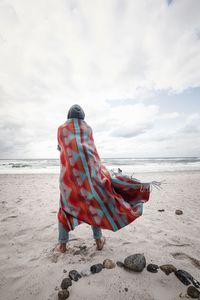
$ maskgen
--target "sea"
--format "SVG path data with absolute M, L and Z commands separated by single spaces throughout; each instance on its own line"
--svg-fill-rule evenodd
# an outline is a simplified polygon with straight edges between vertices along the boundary
M 153 157 L 149 158 L 105 158 L 101 159 L 102 163 L 110 170 L 117 171 L 119 168 L 122 172 L 130 175 L 134 175 L 135 173 L 152 172 L 159 172 L 190 171 L 200 171 L 200 157 Z M 60 164 L 59 159 L 0 159 L 0 174 L 59 174 L 60 170 Z

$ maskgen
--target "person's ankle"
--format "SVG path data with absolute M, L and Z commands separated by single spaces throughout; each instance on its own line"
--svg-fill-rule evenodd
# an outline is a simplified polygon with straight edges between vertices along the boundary
M 66 243 L 59 243 L 58 248 L 59 251 L 63 253 L 66 252 Z
M 105 242 L 105 237 L 101 236 L 103 237 L 101 237 L 97 239 L 95 239 L 97 247 L 97 250 L 102 250 L 104 246 Z

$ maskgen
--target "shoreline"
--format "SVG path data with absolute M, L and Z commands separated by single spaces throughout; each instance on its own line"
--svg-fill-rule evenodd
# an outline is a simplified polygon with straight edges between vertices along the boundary
M 188 169 L 190 170 L 165 170 L 147 171 L 143 171 L 133 172 L 133 178 L 135 173 L 135 175 L 148 174 L 160 174 L 165 173 L 169 174 L 178 173 L 200 173 L 200 169 L 196 170 Z M 60 174 L 60 173 L 56 171 L 55 173 L 53 172 L 33 172 L 29 171 L 31 172 L 18 172 L 20 173 L 16 172 L 8 172 L 2 173 L 0 171 L 0 176 L 6 176 L 4 175 L 9 176 L 16 175 L 37 175 L 44 175 L 48 176 L 49 175 L 53 175 L 55 176 Z M 131 172 L 124 172 L 124 174 L 128 174 Z

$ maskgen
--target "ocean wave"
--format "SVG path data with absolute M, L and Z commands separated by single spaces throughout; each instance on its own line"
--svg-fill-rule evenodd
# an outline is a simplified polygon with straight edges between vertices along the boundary
M 173 171 L 200 170 L 200 157 L 161 157 L 157 158 L 103 158 L 102 161 L 105 166 L 109 169 L 114 169 L 119 167 L 125 172 L 131 173 L 136 172 L 150 172 Z M 59 159 L 41 159 L 9 160 L 0 160 L 0 174 L 25 173 L 54 173 L 58 174 L 60 171 L 60 164 Z

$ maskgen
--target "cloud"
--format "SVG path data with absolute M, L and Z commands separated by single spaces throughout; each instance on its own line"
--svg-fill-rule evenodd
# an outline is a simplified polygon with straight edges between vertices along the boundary
M 195 30 L 200 27 L 199 17 L 197 12 L 200 7 L 199 1 L 195 1 L 190 9 L 190 18 L 188 14 L 188 1 L 176 1 L 169 11 L 163 3 L 149 4 L 145 1 L 92 1 L 61 1 L 57 3 L 53 0 L 36 2 L 29 0 L 29 5 L 24 1 L 16 0 L 11 6 L 5 0 L 1 6 L 6 17 L 1 20 L 3 26 L 0 35 L 7 41 L 2 45 L 1 66 L 2 81 L 6 90 L 12 92 L 13 98 L 16 94 L 25 100 L 32 96 L 34 100 L 39 99 L 51 99 L 55 93 L 78 97 L 82 95 L 92 98 L 99 92 L 105 98 L 112 98 L 116 96 L 122 98 L 132 97 L 138 87 L 149 89 L 160 89 L 167 88 L 179 91 L 188 87 L 200 84 L 199 72 L 196 67 L 199 57 L 200 44 L 195 34 Z
M 108 133 L 107 134 L 115 136 L 121 136 L 123 131 L 123 136 L 131 136 L 131 134 L 136 135 L 140 133 L 145 131 L 151 127 L 156 118 L 159 111 L 159 107 L 155 105 L 146 105 L 142 103 L 134 103 L 131 105 L 121 105 L 113 106 L 105 102 L 100 108 L 94 104 L 90 106 L 87 110 L 87 117 L 90 121 L 95 132 L 100 132 L 104 131 Z
M 178 118 L 180 115 L 180 113 L 178 112 L 174 112 L 170 113 L 164 113 L 162 114 L 157 118 L 165 120 L 174 119 Z
M 109 135 L 116 137 L 121 137 L 128 138 L 135 137 L 146 132 L 152 128 L 157 115 L 159 111 L 158 107 L 154 105 L 145 105 L 141 103 L 136 104 L 124 106 L 118 106 L 114 108 L 112 108 L 112 116 L 116 115 L 115 116 L 115 122 L 112 122 L 112 127 L 109 128 L 112 128 Z
M 130 138 L 135 137 L 142 134 L 146 132 L 154 126 L 150 123 L 145 123 L 147 124 L 139 124 L 135 127 L 134 128 L 130 127 L 124 127 L 124 126 L 120 128 L 116 129 L 114 129 L 111 133 L 112 136 L 117 137 Z
M 196 113 L 189 115 L 186 120 L 186 121 L 181 130 L 181 132 L 186 134 L 195 135 L 200 133 L 200 114 Z
M 30 132 L 27 136 L 27 133 L 23 126 L 17 122 L 11 120 L 7 120 L 6 124 L 2 122 L 2 119 L 0 122 L 0 152 L 3 157 L 4 157 L 4 153 L 8 153 L 15 156 L 15 152 L 20 152 L 20 150 L 25 151 L 25 147 L 30 141 Z
M 75 103 L 82 105 L 85 109 L 88 122 L 92 124 L 97 140 L 97 144 L 101 146 L 105 155 L 114 152 L 108 141 L 118 146 L 119 153 L 128 153 L 128 148 L 132 149 L 132 142 L 127 140 L 145 139 L 154 132 L 155 139 L 159 120 L 162 124 L 164 131 L 167 125 L 163 121 L 176 122 L 179 112 L 161 112 L 158 105 L 148 105 L 148 99 L 153 98 L 157 91 L 170 90 L 180 94 L 190 87 L 200 86 L 200 72 L 198 66 L 200 62 L 200 47 L 199 36 L 200 20 L 199 16 L 200 0 L 194 0 L 192 6 L 189 0 L 175 1 L 160 1 L 151 2 L 143 0 L 133 1 L 128 0 L 60 1 L 48 0 L 35 1 L 17 0 L 13 1 L 3 0 L 0 3 L 0 102 L 1 107 L 0 118 L 4 125 L 1 129 L 1 156 L 24 156 L 45 157 L 58 156 L 55 147 L 57 126 L 65 120 L 68 108 Z M 143 145 L 156 152 L 157 143 L 152 148 L 143 141 Z M 186 125 L 189 130 L 199 130 L 195 125 Z M 140 154 L 142 146 L 136 145 L 137 150 Z M 178 126 L 175 122 L 174 132 L 178 131 Z M 119 145 L 126 136 L 126 143 Z M 14 132 L 17 137 L 12 139 Z M 16 129 L 13 133 L 12 127 Z

